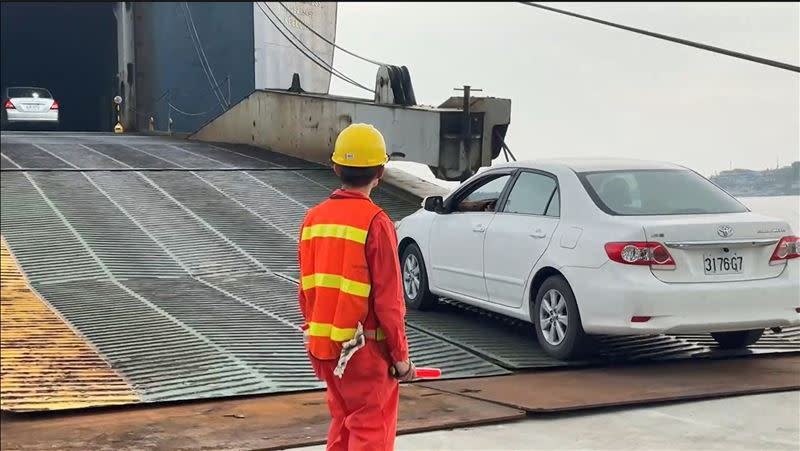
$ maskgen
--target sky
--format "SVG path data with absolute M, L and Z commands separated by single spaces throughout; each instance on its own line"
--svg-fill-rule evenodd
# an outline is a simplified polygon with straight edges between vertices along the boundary
M 484 90 L 481 94 L 512 99 L 512 111 L 507 143 L 518 159 L 573 157 L 626 157 L 667 161 L 685 165 L 707 176 L 731 168 L 765 169 L 800 160 L 800 74 L 661 40 L 514 3 L 371 3 L 339 2 L 336 44 L 360 55 L 409 68 L 419 104 L 438 105 L 456 92 L 452 89 L 467 84 Z M 545 3 L 543 4 L 606 20 L 800 66 L 800 3 Z M 377 67 L 336 50 L 334 67 L 368 87 L 374 85 Z M 363 97 L 370 95 L 334 77 L 330 93 Z M 430 173 L 423 167 L 412 172 L 421 175 Z

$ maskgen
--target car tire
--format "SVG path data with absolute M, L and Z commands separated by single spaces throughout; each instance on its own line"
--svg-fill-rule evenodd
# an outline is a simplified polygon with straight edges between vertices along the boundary
M 712 338 L 718 343 L 719 348 L 724 349 L 738 349 L 745 348 L 756 343 L 761 337 L 764 332 L 764 329 L 756 329 L 754 330 L 748 330 L 728 332 L 721 332 L 711 333 Z
M 430 292 L 429 287 L 425 263 L 420 250 L 416 244 L 410 244 L 404 250 L 400 258 L 401 268 L 401 275 L 403 286 L 403 294 L 407 307 L 417 310 L 427 310 L 436 306 L 439 298 Z
M 575 296 L 567 280 L 558 274 L 546 279 L 537 292 L 533 308 L 531 312 L 531 318 L 540 346 L 550 356 L 560 360 L 571 360 L 587 355 L 591 349 L 591 340 L 584 332 Z M 562 319 L 565 312 L 567 317 Z

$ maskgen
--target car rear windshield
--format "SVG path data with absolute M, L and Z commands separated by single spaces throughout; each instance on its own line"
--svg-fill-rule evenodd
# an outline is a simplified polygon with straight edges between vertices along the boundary
M 30 88 L 14 87 L 12 88 L 8 88 L 8 93 L 7 91 L 8 98 L 43 98 L 48 99 L 53 98 L 48 90 L 40 88 Z
M 578 173 L 579 177 L 590 196 L 599 207 L 607 213 L 614 215 L 670 215 L 736 213 L 748 211 L 746 207 L 707 179 L 690 170 L 628 170 L 589 172 Z

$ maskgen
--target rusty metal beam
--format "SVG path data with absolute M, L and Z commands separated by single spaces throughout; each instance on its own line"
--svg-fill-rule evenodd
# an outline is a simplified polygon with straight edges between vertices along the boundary
M 68 409 L 137 403 L 139 399 L 132 387 L 105 362 L 102 357 L 53 312 L 28 286 L 4 239 L 0 238 L 0 328 L 0 408 L 5 411 L 35 411 Z

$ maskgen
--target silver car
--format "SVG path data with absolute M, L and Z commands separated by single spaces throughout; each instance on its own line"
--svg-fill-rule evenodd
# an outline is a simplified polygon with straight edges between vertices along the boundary
M 4 93 L 3 126 L 24 125 L 37 125 L 49 128 L 57 128 L 59 123 L 59 104 L 47 89 L 34 87 L 8 87 Z

